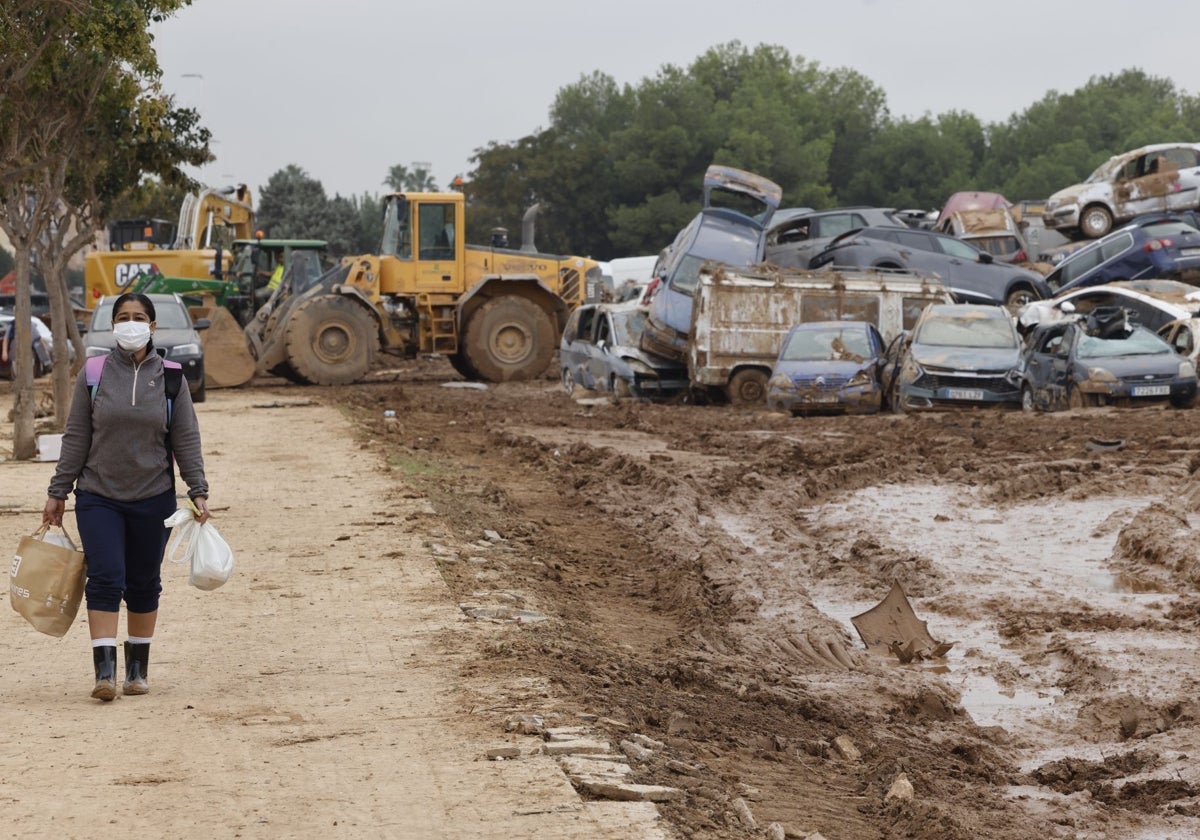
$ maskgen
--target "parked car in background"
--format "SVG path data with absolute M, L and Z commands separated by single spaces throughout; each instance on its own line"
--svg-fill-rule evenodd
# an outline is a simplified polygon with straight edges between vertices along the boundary
M 988 210 L 1006 210 L 1013 205 L 1002 195 L 997 193 L 984 191 L 962 191 L 951 194 L 941 209 L 933 226 L 934 230 L 943 231 L 950 216 L 956 212 Z
M 1020 390 L 1009 377 L 1019 362 L 1020 339 L 1008 311 L 1001 306 L 937 304 L 928 307 L 922 314 L 911 334 L 891 348 L 892 356 L 885 360 L 884 388 L 893 411 L 900 413 L 912 410 L 999 405 L 1018 406 L 1020 399 Z
M 1200 279 L 1200 231 L 1183 222 L 1161 217 L 1151 217 L 1138 222 L 1133 222 L 1069 254 L 1046 277 L 1047 284 L 1055 295 L 1077 288 L 1127 280 L 1150 278 L 1174 279 L 1185 278 Z
M 203 345 L 198 331 L 206 329 L 211 325 L 210 319 L 202 318 L 193 323 L 185 301 L 178 294 L 149 294 L 155 309 L 155 328 L 152 338 L 153 349 L 163 358 L 178 363 L 182 368 L 193 402 L 204 402 L 206 394 L 204 379 L 204 360 Z M 89 357 L 110 353 L 117 346 L 112 323 L 112 308 L 118 296 L 105 296 L 98 301 L 84 340 L 85 354 Z
M 1069 186 L 1055 193 L 1046 202 L 1043 217 L 1044 227 L 1094 239 L 1107 235 L 1113 227 L 1143 213 L 1191 209 L 1200 206 L 1200 143 L 1165 143 L 1146 146 L 1114 156 L 1101 165 L 1082 183 Z
M 1015 221 L 1006 209 L 956 211 L 947 218 L 940 232 L 951 235 L 974 246 L 981 251 L 991 254 L 996 260 L 1012 264 L 1030 261 L 1027 246 L 1018 229 Z
M 52 356 L 53 348 L 53 340 L 50 328 L 39 317 L 30 318 L 31 346 L 33 357 L 33 378 L 39 378 L 51 372 L 53 364 Z M 8 360 L 0 359 L 0 378 L 13 379 L 13 365 L 17 356 L 26 352 L 16 347 L 14 339 L 15 333 L 15 319 L 12 314 L 0 313 L 0 336 L 7 338 Z M 74 357 L 74 348 L 69 344 L 72 360 Z
M 997 263 L 992 256 L 952 236 L 933 232 L 899 228 L 876 227 L 852 231 L 836 239 L 809 263 L 814 268 L 825 266 L 894 269 L 936 274 L 958 302 L 1019 306 L 1050 296 L 1049 289 L 1040 273 L 1005 263 Z
M 649 354 L 637 346 L 647 318 L 646 310 L 634 301 L 614 304 L 589 304 L 578 307 L 569 318 L 560 343 L 560 364 L 562 384 L 568 395 L 573 395 L 578 387 L 609 393 L 616 397 L 671 397 L 685 390 L 689 384 L 685 366 Z
M 879 378 L 880 368 L 885 350 L 884 340 L 873 324 L 861 321 L 835 321 L 800 324 L 792 327 L 785 337 L 767 385 L 767 409 L 790 412 L 794 415 L 817 413 L 875 413 L 880 410 L 882 389 Z
M 763 261 L 764 234 L 781 199 L 782 189 L 778 184 L 755 174 L 727 167 L 709 166 L 703 183 L 704 209 L 677 235 L 659 269 L 661 280 L 653 291 L 648 321 L 641 340 L 641 347 L 646 351 L 681 362 L 686 352 L 692 317 L 693 298 L 702 268 L 710 262 L 738 268 L 753 266 Z
M 784 268 L 807 268 L 812 257 L 824 249 L 832 239 L 851 230 L 875 226 L 906 227 L 903 220 L 890 209 L 867 207 L 844 207 L 799 214 L 791 214 L 785 219 L 774 218 L 766 236 L 764 260 Z
M 1022 407 L 1027 411 L 1106 405 L 1132 406 L 1167 401 L 1177 407 L 1191 407 L 1196 401 L 1197 379 L 1195 365 L 1152 331 L 1129 321 L 1124 311 L 1116 307 L 1098 309 L 1086 316 L 1040 325 L 1030 336 L 1014 376 L 1021 389 Z
M 1156 331 L 1172 321 L 1194 317 L 1200 313 L 1200 288 L 1177 281 L 1151 279 L 1108 284 L 1077 289 L 1048 300 L 1034 302 L 1019 312 L 1018 329 L 1027 333 L 1038 324 L 1069 319 L 1078 314 L 1085 315 L 1098 308 L 1115 306 L 1126 310 L 1135 322 Z
M 594 295 L 589 297 L 589 302 L 607 301 L 612 302 L 620 302 L 640 299 L 653 276 L 653 271 L 658 259 L 658 255 L 618 258 L 601 264 L 600 290 Z

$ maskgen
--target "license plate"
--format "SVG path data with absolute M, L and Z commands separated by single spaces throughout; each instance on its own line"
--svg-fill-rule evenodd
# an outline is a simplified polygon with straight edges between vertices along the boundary
M 1155 385 L 1153 386 L 1135 386 L 1132 390 L 1132 395 L 1136 397 L 1163 396 L 1169 396 L 1171 387 L 1163 385 Z
M 951 388 L 946 390 L 946 398 L 952 400 L 958 400 L 981 401 L 984 399 L 984 391 L 980 389 L 963 389 Z
M 835 394 L 818 394 L 816 395 L 805 395 L 803 398 L 805 402 L 814 403 L 834 403 L 839 401 L 839 397 Z
M 1192 247 L 1188 248 L 1181 248 L 1180 251 L 1181 255 L 1186 256 L 1195 256 L 1200 255 L 1200 247 Z

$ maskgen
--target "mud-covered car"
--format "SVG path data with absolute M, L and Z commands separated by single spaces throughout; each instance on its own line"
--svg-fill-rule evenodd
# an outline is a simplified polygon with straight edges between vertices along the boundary
M 933 225 L 934 230 L 945 232 L 947 223 L 951 216 L 956 212 L 971 211 L 1001 210 L 1006 212 L 1013 204 L 1002 195 L 997 193 L 984 191 L 960 191 L 952 194 L 941 208 Z
M 1108 405 L 1134 406 L 1168 401 L 1175 407 L 1192 407 L 1196 401 L 1197 379 L 1195 365 L 1152 331 L 1131 322 L 1125 312 L 1117 308 L 1107 308 L 1076 319 L 1041 325 L 1029 336 L 1014 378 L 1019 383 L 1023 410 L 1030 411 Z
M 1004 307 L 983 305 L 937 304 L 926 308 L 911 333 L 893 345 L 885 362 L 885 396 L 893 410 L 898 413 L 914 410 L 997 405 L 1019 406 L 1020 390 L 1011 377 L 1020 359 L 1020 340 L 1012 319 Z
M 1185 222 L 1163 217 L 1151 217 L 1127 225 L 1069 254 L 1046 277 L 1047 284 L 1055 295 L 1082 287 L 1146 278 L 1176 279 L 1181 278 L 1200 278 L 1200 231 Z
M 693 299 L 704 265 L 715 264 L 744 268 L 759 264 L 763 259 L 765 232 L 781 199 L 783 188 L 764 177 L 728 167 L 713 165 L 706 170 L 703 186 L 703 210 L 676 236 L 655 276 L 662 278 L 653 289 L 648 322 L 639 345 L 648 352 L 679 361 L 685 358 L 692 318 Z
M 766 234 L 764 259 L 771 264 L 787 268 L 807 268 L 812 258 L 823 250 L 836 237 L 849 231 L 871 226 L 886 226 L 891 227 L 908 226 L 892 209 L 868 207 L 844 207 L 789 215 L 782 219 L 776 216 Z
M 795 415 L 815 413 L 877 413 L 881 406 L 880 368 L 885 348 L 883 338 L 873 324 L 860 321 L 802 323 L 791 328 L 785 337 L 767 385 L 766 401 L 769 410 L 787 411 Z
M 937 275 L 943 285 L 959 303 L 1021 305 L 1050 296 L 1049 289 L 1040 273 L 994 260 L 993 256 L 949 235 L 903 228 L 871 227 L 847 233 L 836 239 L 810 262 L 810 267 L 814 269 L 829 265 L 841 268 L 863 268 L 896 269 Z
M 1156 330 L 1156 333 L 1174 348 L 1176 352 L 1196 365 L 1200 356 L 1200 317 L 1190 317 L 1172 321 Z
M 610 393 L 618 397 L 671 397 L 685 390 L 688 384 L 687 370 L 683 365 L 663 359 L 640 349 L 638 343 L 647 319 L 646 310 L 635 302 L 616 304 L 593 304 L 580 306 L 572 314 L 564 330 L 560 345 L 561 382 L 568 395 L 573 395 L 578 387 Z
M 952 213 L 943 225 L 940 232 L 952 235 L 991 255 L 998 261 L 1015 264 L 1029 261 L 1028 249 L 1015 221 L 1006 208 L 986 210 L 965 210 Z
M 1079 314 L 1087 314 L 1098 308 L 1116 306 L 1125 309 L 1134 321 L 1156 332 L 1169 322 L 1194 317 L 1200 312 L 1200 288 L 1174 280 L 1148 279 L 1107 284 L 1073 290 L 1049 300 L 1033 302 L 1019 312 L 1018 330 L 1026 335 L 1037 324 L 1070 319 Z
M 1116 223 L 1122 223 L 1144 213 L 1191 209 L 1200 206 L 1200 143 L 1167 143 L 1146 146 L 1114 156 L 1101 165 L 1082 183 L 1069 186 L 1051 195 L 1044 206 L 1043 221 L 1046 228 L 1098 239 L 1108 234 Z

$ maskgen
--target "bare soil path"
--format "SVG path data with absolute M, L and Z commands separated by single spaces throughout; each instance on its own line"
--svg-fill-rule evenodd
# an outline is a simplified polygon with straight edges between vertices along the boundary
M 0 623 L 2 683 L 0 690 L 0 792 L 6 837 L 41 836 L 445 838 L 487 837 L 618 838 L 664 836 L 652 804 L 585 802 L 550 756 L 534 755 L 541 739 L 505 733 L 507 709 L 495 702 L 495 674 L 478 670 L 476 660 L 494 645 L 492 625 L 467 618 L 444 585 L 429 545 L 440 526 L 428 502 L 387 465 L 380 451 L 356 440 L 350 420 L 330 394 L 312 390 L 257 388 L 215 391 L 198 407 L 217 526 L 237 553 L 233 580 L 213 593 L 191 589 L 182 566 L 165 565 L 163 607 L 151 659 L 151 694 L 102 704 L 88 698 L 91 669 L 84 612 L 63 640 L 37 634 L 14 613 Z M 0 542 L 15 549 L 20 535 L 36 529 L 53 463 L 0 463 Z M 518 760 L 486 761 L 488 749 L 516 744 L 527 756 Z M 522 686 L 554 710 L 545 681 L 525 680 Z M 11 408 L 11 394 L 0 396 L 0 418 Z

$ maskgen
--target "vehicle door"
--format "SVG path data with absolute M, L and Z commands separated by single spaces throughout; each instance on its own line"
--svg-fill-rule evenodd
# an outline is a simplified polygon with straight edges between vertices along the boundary
M 814 216 L 810 221 L 809 236 L 807 241 L 796 246 L 799 259 L 797 265 L 807 266 L 810 259 L 826 247 L 832 239 L 851 230 L 866 227 L 869 223 L 860 213 L 840 212 Z
M 1158 334 L 1172 346 L 1179 355 L 1194 362 L 1200 353 L 1200 348 L 1197 344 L 1196 338 L 1192 328 L 1192 322 L 1184 320 L 1178 320 L 1164 326 L 1158 330 Z
M 585 305 L 579 307 L 572 315 L 564 331 L 560 362 L 562 367 L 569 370 L 574 380 L 582 387 L 591 388 L 586 377 L 591 349 L 591 341 L 596 311 L 596 305 Z
M 1135 279 L 1148 271 L 1153 271 L 1153 265 L 1141 249 L 1135 249 L 1133 234 L 1127 231 L 1116 233 L 1103 239 L 1099 244 L 1099 258 L 1094 268 L 1089 270 L 1080 285 L 1095 285 L 1122 280 Z
M 434 292 L 452 289 L 457 271 L 456 259 L 458 239 L 457 232 L 461 226 L 456 219 L 457 204 L 450 202 L 428 202 L 422 201 L 418 204 L 416 238 L 417 244 L 416 267 L 416 290 L 423 292 Z
M 948 283 L 956 292 L 961 302 L 977 302 L 990 303 L 1003 302 L 1005 295 L 1005 278 L 989 257 L 981 257 L 981 251 L 968 244 L 950 236 L 935 236 L 934 240 L 944 254 L 948 267 L 947 271 Z
M 1085 279 L 1085 275 L 1097 268 L 1100 264 L 1102 259 L 1101 249 L 1102 241 L 1093 243 L 1071 254 L 1062 261 L 1057 268 L 1046 277 L 1046 281 L 1052 292 L 1056 294 L 1064 289 L 1095 284 L 1089 282 Z
M 1138 214 L 1165 210 L 1167 206 L 1166 195 L 1177 176 L 1174 165 L 1158 151 L 1139 156 L 1127 162 L 1118 172 L 1113 188 L 1115 207 L 1114 217 L 1118 219 L 1130 218 Z
M 596 390 L 608 390 L 610 386 L 610 379 L 614 371 L 611 350 L 614 334 L 611 313 L 604 311 L 598 311 L 595 318 L 593 339 L 588 348 L 586 379 L 589 388 Z
M 1200 206 L 1200 151 L 1191 146 L 1181 146 L 1164 151 L 1162 155 L 1169 166 L 1174 168 L 1175 172 L 1166 192 L 1166 206 L 1168 210 L 1188 210 Z
M 1031 390 L 1035 405 L 1044 409 L 1066 406 L 1066 388 L 1069 365 L 1067 340 L 1074 324 L 1053 324 L 1039 329 L 1030 339 L 1030 343 L 1025 355 L 1023 378 Z

